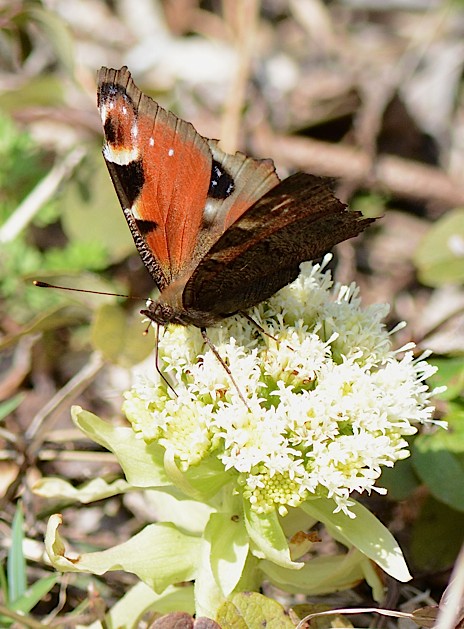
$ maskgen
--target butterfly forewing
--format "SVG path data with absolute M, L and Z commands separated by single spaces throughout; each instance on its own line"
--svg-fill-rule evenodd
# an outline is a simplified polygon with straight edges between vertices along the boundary
M 137 246 L 145 262 L 152 255 L 154 267 L 159 266 L 166 281 L 160 280 L 155 270 L 154 277 L 161 290 L 192 264 L 192 260 L 203 221 L 203 209 L 209 186 L 212 166 L 211 152 L 207 143 L 190 124 L 163 109 L 136 87 L 127 69 L 115 70 L 101 68 L 98 78 L 98 104 L 104 128 L 106 143 L 102 151 L 122 207 Z
M 272 160 L 256 160 L 240 153 L 231 156 L 220 149 L 217 141 L 203 138 L 192 125 L 161 108 L 155 101 L 140 91 L 134 83 L 128 70 L 124 67 L 119 70 L 101 68 L 98 77 L 98 103 L 105 135 L 104 157 L 119 199 L 137 247 L 145 264 L 161 291 L 179 277 L 188 277 L 213 244 L 234 221 L 259 198 L 279 182 Z

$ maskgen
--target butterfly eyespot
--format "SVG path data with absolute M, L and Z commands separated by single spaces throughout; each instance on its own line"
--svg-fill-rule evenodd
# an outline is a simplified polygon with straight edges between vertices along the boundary
M 172 148 L 171 147 L 168 151 L 168 155 L 171 156 L 175 155 L 174 154 L 174 149 Z
M 231 195 L 235 187 L 233 179 L 231 176 L 217 161 L 213 160 L 212 166 L 210 183 L 208 192 L 208 196 L 215 199 L 225 199 Z

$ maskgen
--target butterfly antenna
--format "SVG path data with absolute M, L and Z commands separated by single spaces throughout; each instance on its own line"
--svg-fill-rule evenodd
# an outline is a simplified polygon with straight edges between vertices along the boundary
M 138 300 L 145 301 L 153 301 L 151 298 L 141 297 L 102 291 L 96 291 L 92 290 L 75 288 L 52 284 L 37 280 L 35 280 L 32 282 L 34 286 L 44 288 L 49 288 L 63 290 L 72 292 L 76 292 L 92 294 L 111 296 L 120 297 L 128 299 Z
M 215 356 L 218 361 L 222 366 L 228 375 L 241 400 L 242 400 L 247 409 L 251 412 L 251 410 L 246 400 L 236 382 L 234 378 L 230 369 L 223 359 L 219 353 L 217 349 L 208 336 L 205 328 L 201 328 L 201 334 L 203 339 Z

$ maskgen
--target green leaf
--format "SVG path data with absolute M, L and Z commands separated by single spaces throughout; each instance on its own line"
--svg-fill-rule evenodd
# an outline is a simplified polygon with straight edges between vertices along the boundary
M 428 381 L 431 388 L 437 387 L 446 386 L 447 390 L 439 394 L 440 398 L 446 400 L 452 400 L 462 395 L 464 391 L 464 357 L 459 356 L 440 359 L 429 359 L 429 363 L 436 366 L 438 370 Z
M 61 524 L 61 516 L 53 515 L 48 522 L 45 544 L 48 555 L 55 568 L 63 572 L 89 572 L 100 576 L 108 571 L 123 570 L 136 574 L 139 578 L 156 592 L 161 593 L 169 586 L 179 582 L 193 580 L 196 575 L 198 562 L 203 542 L 201 538 L 184 534 L 171 524 L 161 523 L 149 525 L 127 541 L 104 551 L 79 554 L 77 558 L 67 558 L 63 541 L 59 534 L 58 529 Z
M 428 232 L 421 242 L 414 255 L 414 261 L 417 267 L 420 280 L 425 284 L 431 286 L 440 286 L 447 283 L 461 284 L 464 280 L 464 209 L 459 208 L 448 212 L 430 228 Z
M 249 542 L 243 518 L 239 516 L 233 517 L 231 513 L 212 513 L 205 531 L 205 538 L 210 544 L 210 556 L 211 568 L 215 579 L 225 596 L 229 595 L 235 588 L 242 575 L 249 549 Z
M 442 435 L 438 433 L 431 435 L 421 435 L 414 441 L 413 458 L 414 468 L 420 478 L 427 486 L 434 497 L 439 501 L 458 511 L 464 512 L 464 430 L 461 429 L 461 433 Z M 450 451 L 447 447 L 447 441 L 454 451 Z
M 46 173 L 45 158 L 44 152 L 28 132 L 20 129 L 9 116 L 3 113 L 4 108 L 0 106 L 0 161 L 2 165 L 0 172 L 0 223 L 4 222 L 16 209 L 18 205 L 28 194 Z M 2 91 L 0 98 L 0 103 L 6 93 Z
M 292 562 L 287 540 L 284 534 L 276 512 L 275 511 L 265 514 L 257 514 L 252 508 L 246 500 L 244 504 L 245 521 L 247 532 L 255 546 L 252 551 L 255 556 L 266 559 L 284 567 L 296 570 L 300 569 L 304 564 L 299 562 Z
M 135 487 L 155 487 L 170 486 L 171 482 L 165 473 L 163 461 L 164 457 L 164 449 L 156 443 L 148 445 L 142 440 L 137 438 L 135 433 L 131 428 L 112 425 L 102 420 L 97 416 L 74 405 L 71 412 L 73 420 L 77 427 L 85 433 L 87 437 L 114 453 L 123 470 L 129 484 Z
M 70 483 L 61 478 L 45 477 L 35 483 L 32 489 L 35 494 L 45 498 L 65 500 L 67 502 L 79 502 L 85 504 L 120 494 L 132 489 L 130 485 L 123 480 L 119 479 L 111 483 L 107 483 L 103 478 L 96 478 L 89 481 L 78 488 L 73 487 Z
M 94 242 L 70 242 L 64 247 L 53 247 L 46 250 L 43 256 L 43 264 L 41 272 L 55 272 L 78 273 L 84 271 L 97 271 L 107 268 L 109 261 L 109 257 L 107 252 L 102 243 Z M 92 290 L 96 289 L 92 285 Z
M 75 177 L 69 181 L 61 200 L 63 210 L 61 218 L 64 232 L 71 242 L 97 242 L 107 251 L 112 263 L 117 263 L 136 250 L 123 214 L 121 210 L 103 159 L 100 149 L 90 153 L 80 165 Z
M 448 425 L 448 431 L 437 431 L 434 435 L 438 442 L 443 443 L 445 448 L 460 454 L 463 452 L 464 422 L 464 399 L 453 402 L 448 403 L 448 411 L 444 418 Z
M 260 567 L 266 576 L 276 587 L 291 593 L 318 596 L 355 587 L 366 578 L 366 569 L 370 561 L 359 551 L 331 556 L 313 557 L 298 571 L 289 570 L 266 561 L 261 562 Z
M 289 617 L 285 609 L 276 601 L 256 592 L 243 593 L 236 593 L 218 609 L 215 619 L 223 629 L 259 629 L 263 627 L 267 629 L 295 629 L 295 626 Z
M 113 304 L 104 304 L 98 308 L 92 324 L 92 340 L 94 348 L 100 351 L 107 361 L 128 368 L 141 362 L 150 355 L 154 347 L 153 333 L 151 325 L 146 336 L 143 332 L 147 329 L 139 314 L 130 317 L 120 306 Z
M 330 499 L 320 498 L 302 503 L 301 507 L 305 512 L 323 522 L 332 536 L 346 545 L 352 545 L 376 563 L 386 572 L 398 580 L 404 582 L 412 579 L 400 548 L 394 538 L 388 530 L 373 514 L 360 504 L 353 501 L 355 505 L 350 505 L 350 510 L 356 516 L 352 518 L 342 512 L 333 513 L 337 503 Z
M 22 507 L 18 501 L 12 525 L 12 540 L 11 547 L 8 553 L 7 568 L 8 577 L 9 601 L 11 605 L 24 594 L 27 588 L 26 569 L 26 562 L 23 550 L 24 535 L 23 531 L 24 521 Z
M 389 498 L 396 501 L 404 500 L 410 496 L 414 490 L 416 490 L 420 483 L 415 472 L 411 457 L 396 462 L 393 468 L 383 468 L 381 476 L 377 484 L 387 489 Z
M 3 595 L 3 600 L 7 602 L 8 602 L 9 599 L 8 594 L 8 587 L 7 578 L 5 573 L 4 566 L 1 562 L 0 565 L 0 588 Z
M 455 560 L 464 541 L 464 516 L 463 512 L 457 512 L 432 498 L 428 498 L 423 505 L 419 516 L 415 521 L 412 528 L 412 536 L 410 549 L 412 561 L 418 570 L 434 573 L 450 568 L 454 564 Z
M 54 574 L 53 575 L 40 579 L 25 591 L 23 595 L 16 599 L 10 606 L 12 610 L 25 613 L 29 613 L 35 606 L 53 587 L 58 580 L 58 575 Z
M 185 532 L 196 535 L 202 535 L 208 522 L 210 515 L 214 509 L 204 502 L 189 500 L 182 496 L 178 497 L 172 492 L 162 490 L 146 489 L 144 493 L 148 509 L 153 509 L 157 516 L 158 521 L 170 522 Z
M 25 396 L 24 394 L 20 393 L 11 398 L 4 401 L 0 403 L 0 422 L 2 421 L 20 405 L 23 400 Z

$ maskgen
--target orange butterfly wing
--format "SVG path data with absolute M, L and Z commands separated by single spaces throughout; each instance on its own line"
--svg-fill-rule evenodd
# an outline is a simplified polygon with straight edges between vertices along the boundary
M 120 202 L 137 247 L 144 262 L 161 291 L 180 278 L 184 278 L 183 285 L 208 250 L 236 218 L 279 181 L 271 160 L 255 160 L 240 153 L 229 155 L 220 150 L 216 141 L 203 138 L 192 125 L 160 107 L 155 101 L 140 91 L 134 83 L 127 67 L 118 70 L 102 68 L 98 75 L 98 104 L 105 135 L 103 154 Z

